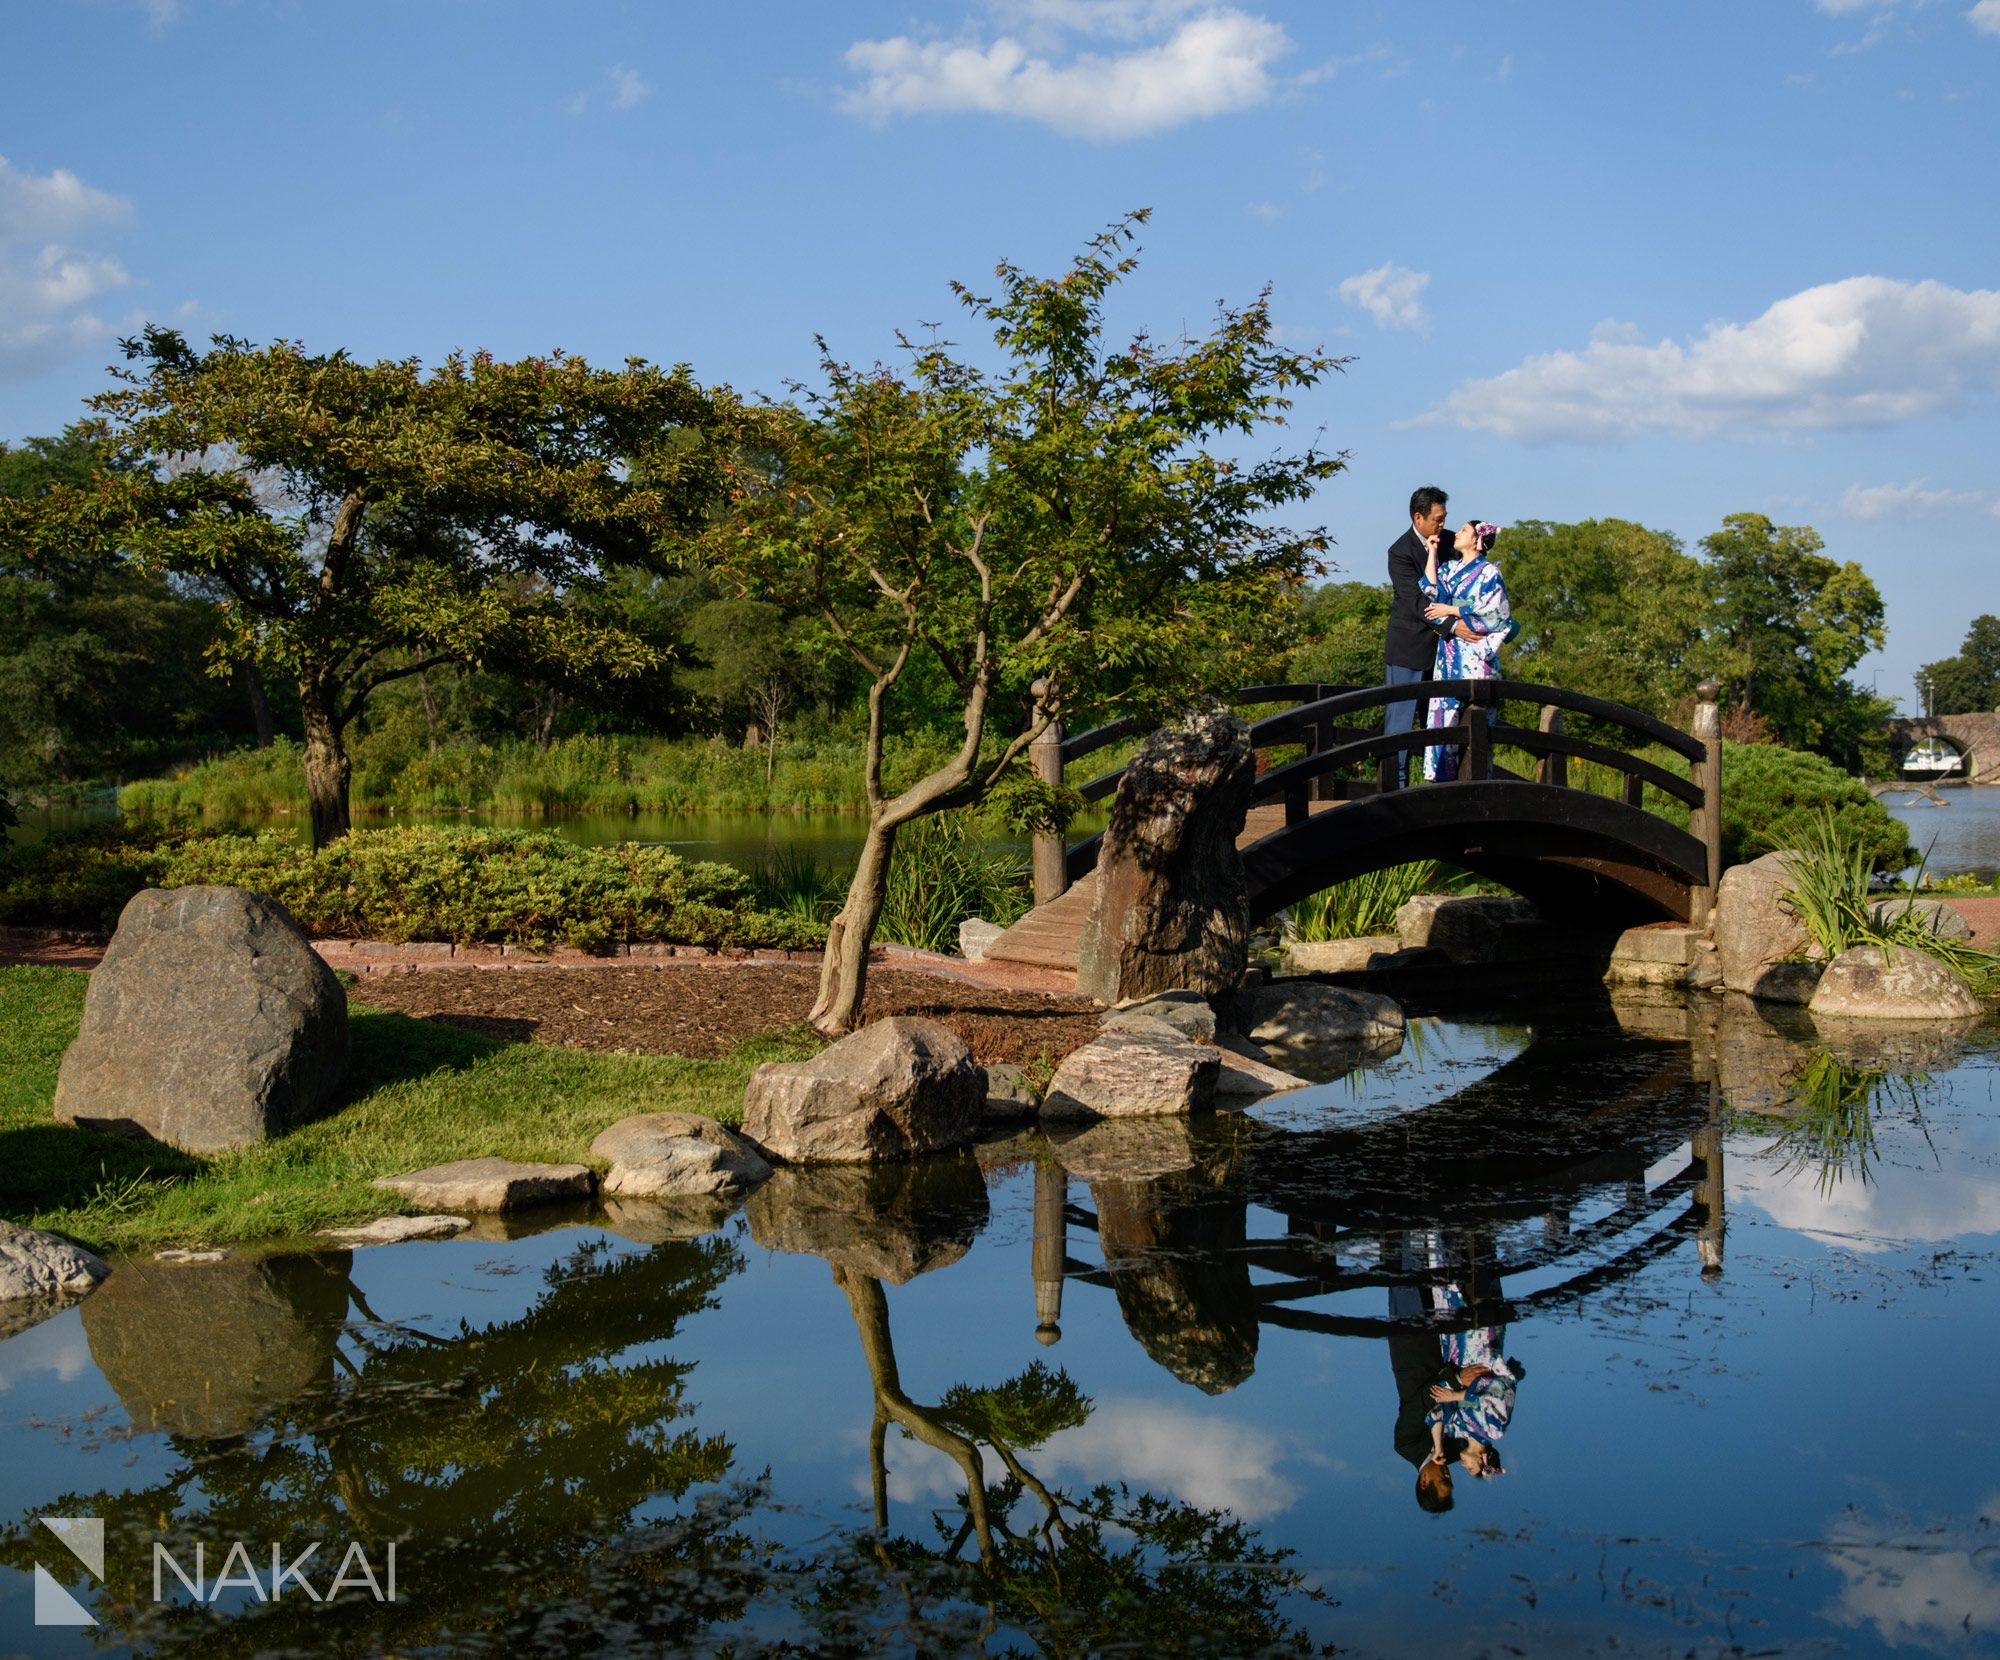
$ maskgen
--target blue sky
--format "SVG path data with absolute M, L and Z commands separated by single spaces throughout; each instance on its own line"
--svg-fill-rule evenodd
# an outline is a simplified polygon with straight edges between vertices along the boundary
M 0 79 L 0 438 L 55 431 L 76 415 L 135 321 L 433 361 L 455 346 L 689 363 L 701 378 L 772 393 L 812 368 L 815 331 L 852 359 L 888 354 L 896 328 L 954 318 L 948 279 L 981 280 L 999 258 L 1048 270 L 1126 208 L 1155 210 L 1120 321 L 1173 332 L 1270 283 L 1287 338 L 1355 358 L 1299 410 L 1352 464 L 1318 499 L 1346 571 L 1375 581 L 1413 484 L 1444 484 L 1456 511 L 1498 520 L 1622 515 L 1696 541 L 1734 510 L 1817 526 L 1835 556 L 1861 561 L 1889 602 L 1890 644 L 1860 674 L 1907 703 L 1915 666 L 1955 650 L 1974 611 L 2000 609 L 2000 263 L 2000 0 L 1423 0 L 961 0 L 741 0 L 733 6 L 672 0 L 9 0 Z

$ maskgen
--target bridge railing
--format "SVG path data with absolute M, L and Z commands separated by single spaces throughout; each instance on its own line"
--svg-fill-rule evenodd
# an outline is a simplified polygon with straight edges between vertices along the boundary
M 1690 832 L 1707 850 L 1708 882 L 1694 896 L 1692 923 L 1704 926 L 1720 871 L 1720 724 L 1716 682 L 1701 683 L 1692 734 L 1643 711 L 1563 687 L 1504 679 L 1432 681 L 1418 685 L 1336 686 L 1314 683 L 1258 685 L 1223 694 L 1229 704 L 1250 705 L 1296 700 L 1293 707 L 1252 723 L 1250 740 L 1257 749 L 1303 743 L 1306 755 L 1258 777 L 1252 804 L 1283 801 L 1288 825 L 1304 821 L 1316 801 L 1349 799 L 1399 788 L 1410 753 L 1441 744 L 1459 749 L 1458 785 L 1505 779 L 1567 789 L 1571 759 L 1595 763 L 1621 774 L 1623 804 L 1642 811 L 1647 785 L 1688 805 Z M 1053 726 L 1034 747 L 1038 771 L 1050 783 L 1060 783 L 1067 763 L 1150 729 L 1146 720 L 1128 717 L 1065 740 Z M 1095 863 L 1098 837 L 1067 850 L 1058 837 L 1037 838 L 1035 858 L 1036 901 L 1053 898 Z M 1685 778 L 1636 753 L 1568 734 L 1566 716 L 1583 715 L 1665 748 L 1689 763 Z M 1378 711 L 1414 696 L 1420 701 L 1455 699 L 1462 717 L 1448 724 L 1383 733 Z M 1530 781 L 1494 763 L 1494 746 L 1506 744 L 1535 758 L 1536 776 Z M 1077 787 L 1086 802 L 1112 796 L 1126 769 L 1119 766 Z M 1508 702 L 1540 705 L 1540 721 L 1534 729 L 1499 720 Z M 1371 761 L 1376 769 L 1372 781 L 1333 776 Z

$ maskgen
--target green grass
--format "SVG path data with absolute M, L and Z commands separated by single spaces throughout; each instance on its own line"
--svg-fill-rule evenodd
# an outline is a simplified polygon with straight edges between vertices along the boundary
M 587 1147 L 599 1130 L 633 1113 L 679 1109 L 738 1123 L 748 1075 L 763 1060 L 799 1058 L 818 1046 L 807 1033 L 791 1031 L 753 1040 L 724 1060 L 576 1052 L 535 1044 L 505 1045 L 446 1026 L 352 1004 L 350 1011 L 353 1058 L 346 1104 L 329 1116 L 266 1144 L 204 1157 L 57 1124 L 51 1114 L 57 1066 L 80 1021 L 87 976 L 78 970 L 28 967 L 0 969 L 0 1216 L 66 1235 L 101 1253 L 293 1236 L 410 1208 L 369 1185 L 372 1179 L 462 1158 L 496 1155 L 525 1160 L 590 1163 Z

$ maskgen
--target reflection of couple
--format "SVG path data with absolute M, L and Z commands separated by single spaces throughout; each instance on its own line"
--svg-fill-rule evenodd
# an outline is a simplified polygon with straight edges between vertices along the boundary
M 1414 686 L 1426 680 L 1498 679 L 1500 648 L 1518 632 L 1501 572 L 1487 557 L 1499 532 L 1497 525 L 1468 519 L 1447 541 L 1444 530 L 1448 497 L 1434 485 L 1416 489 L 1410 500 L 1411 527 L 1389 548 L 1388 567 L 1393 599 L 1385 640 L 1386 684 Z M 1426 781 L 1446 782 L 1458 776 L 1458 750 L 1452 745 L 1432 745 L 1423 752 Z M 1384 732 L 1401 734 L 1415 725 L 1422 698 L 1414 696 L 1387 705 Z M 1455 698 L 1429 699 L 1428 727 L 1446 727 L 1458 722 L 1461 705 Z M 1485 719 L 1484 711 L 1472 711 L 1470 718 Z
M 1504 1473 L 1497 1445 L 1510 1423 L 1522 1367 L 1504 1353 L 1504 1325 L 1467 1325 L 1482 1303 L 1489 1307 L 1500 1291 L 1490 1239 L 1428 1230 L 1405 1234 L 1402 1243 L 1403 1268 L 1419 1281 L 1391 1286 L 1389 1311 L 1400 1322 L 1440 1322 L 1452 1327 L 1435 1339 L 1391 1338 L 1391 1351 L 1404 1403 L 1397 1430 L 1397 1449 L 1418 1466 L 1416 1500 L 1426 1511 L 1443 1512 L 1453 1507 L 1454 1466 L 1475 1477 L 1492 1478 Z M 1425 1439 L 1406 1442 L 1404 1424 L 1413 1432 L 1420 1411 Z

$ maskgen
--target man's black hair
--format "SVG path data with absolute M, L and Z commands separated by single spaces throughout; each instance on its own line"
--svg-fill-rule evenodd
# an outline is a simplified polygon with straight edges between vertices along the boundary
M 1434 506 L 1445 505 L 1448 501 L 1447 492 L 1433 485 L 1426 485 L 1415 490 L 1410 499 L 1410 516 L 1413 520 L 1427 512 Z

